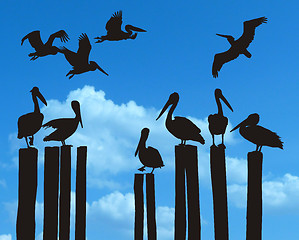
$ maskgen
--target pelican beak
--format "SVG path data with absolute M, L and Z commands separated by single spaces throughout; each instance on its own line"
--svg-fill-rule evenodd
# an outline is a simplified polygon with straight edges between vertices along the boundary
M 36 95 L 47 107 L 47 103 L 45 99 L 41 93 L 39 91 Z
M 221 94 L 219 98 L 226 104 L 229 109 L 233 112 L 233 110 L 231 106 L 225 97 Z
M 146 32 L 146 30 L 136 27 L 132 26 L 131 25 L 130 29 L 137 32 Z
M 156 120 L 158 120 L 163 114 L 172 103 L 173 102 L 169 99 L 161 111 L 159 115 Z
M 136 157 L 139 151 L 141 141 L 141 137 L 138 144 L 138 145 L 135 152 L 135 157 Z
M 109 76 L 108 73 L 106 73 L 98 64 L 97 66 L 98 71 L 99 70 L 106 75 Z
M 230 36 L 228 35 L 216 34 L 216 35 L 221 37 L 228 38 Z
M 248 119 L 249 118 L 246 119 L 240 123 L 229 132 L 231 132 L 245 125 L 246 127 Z
M 81 113 L 79 117 L 79 122 L 80 122 L 82 129 L 83 127 L 82 118 L 81 117 Z

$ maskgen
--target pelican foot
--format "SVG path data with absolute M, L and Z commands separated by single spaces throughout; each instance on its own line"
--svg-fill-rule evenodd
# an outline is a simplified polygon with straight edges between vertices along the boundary
M 145 170 L 145 166 L 142 167 L 138 169 L 138 170 L 142 172 L 146 171 Z
M 226 146 L 222 143 L 223 144 L 219 144 L 218 147 L 221 148 L 226 149 Z

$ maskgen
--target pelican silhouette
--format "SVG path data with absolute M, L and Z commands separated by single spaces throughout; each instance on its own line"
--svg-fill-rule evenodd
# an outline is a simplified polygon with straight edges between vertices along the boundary
M 150 147 L 151 146 L 146 147 L 146 142 L 148 138 L 150 129 L 146 128 L 142 128 L 141 135 L 137 148 L 135 152 L 135 158 L 138 154 L 140 161 L 144 166 L 138 169 L 138 170 L 143 172 L 145 169 L 145 167 L 149 167 L 153 168 L 151 172 L 152 174 L 155 168 L 160 168 L 164 166 L 161 156 L 157 149 Z
M 67 34 L 64 30 L 61 30 L 52 34 L 51 34 L 47 42 L 44 44 L 41 39 L 40 35 L 40 31 L 34 31 L 28 34 L 22 39 L 21 44 L 22 45 L 25 40 L 28 39 L 31 46 L 37 51 L 28 55 L 29 57 L 33 57 L 29 60 L 34 60 L 38 58 L 39 57 L 50 55 L 55 55 L 59 52 L 60 52 L 59 48 L 52 46 L 53 42 L 55 38 L 60 38 L 61 42 L 66 42 L 70 39 L 69 38 Z
M 140 28 L 130 25 L 126 25 L 125 28 L 126 32 L 125 32 L 121 30 L 122 20 L 122 10 L 115 12 L 106 24 L 107 35 L 99 37 L 94 38 L 99 40 L 95 42 L 98 43 L 102 42 L 106 40 L 112 41 L 125 40 L 130 39 L 134 39 L 137 37 L 137 33 L 133 33 L 133 31 L 138 32 L 145 32 L 147 31 Z
M 228 118 L 224 116 L 223 115 L 222 105 L 221 104 L 220 99 L 226 104 L 231 111 L 233 111 L 232 107 L 223 95 L 221 90 L 220 89 L 216 89 L 215 92 L 215 96 L 216 102 L 218 109 L 218 113 L 209 115 L 208 119 L 209 125 L 209 130 L 212 135 L 213 143 L 215 146 L 214 135 L 222 135 L 222 144 L 224 144 L 224 134 L 226 130 L 226 128 L 228 124 Z
M 277 147 L 283 149 L 283 142 L 281 141 L 279 136 L 275 133 L 261 126 L 257 125 L 259 121 L 259 115 L 255 113 L 250 115 L 249 115 L 247 119 L 246 119 L 231 130 L 231 132 L 239 128 L 239 131 L 241 135 L 242 136 L 249 141 L 255 144 L 256 144 L 256 151 L 261 151 L 262 146 Z
M 165 123 L 166 127 L 171 134 L 177 138 L 181 140 L 181 144 L 184 145 L 186 144 L 186 140 L 191 140 L 199 142 L 202 144 L 206 143 L 205 142 L 204 138 L 200 135 L 201 130 L 192 122 L 188 119 L 184 117 L 174 117 L 174 121 L 172 118 L 172 115 L 177 105 L 179 100 L 179 95 L 175 92 L 170 95 L 168 100 L 156 120 L 160 118 L 170 105 L 172 105 L 167 115 L 166 121 Z
M 48 128 L 51 127 L 57 129 L 49 135 L 44 138 L 43 141 L 61 141 L 63 146 L 64 144 L 65 146 L 65 140 L 71 136 L 77 129 L 79 123 L 79 121 L 83 129 L 83 125 L 81 117 L 80 108 L 80 103 L 77 101 L 71 101 L 71 106 L 75 114 L 75 118 L 64 118 L 52 120 L 48 122 L 43 125 L 44 128 Z
M 216 35 L 227 38 L 228 41 L 231 45 L 230 49 L 225 52 L 220 53 L 215 55 L 213 64 L 212 69 L 212 74 L 214 78 L 218 77 L 218 73 L 224 64 L 228 62 L 237 58 L 240 54 L 243 54 L 250 59 L 251 55 L 247 50 L 247 49 L 251 42 L 253 41 L 255 33 L 255 28 L 263 23 L 267 23 L 267 18 L 263 17 L 262 17 L 251 20 L 243 22 L 243 33 L 242 35 L 239 39 L 235 40 L 233 39 L 235 38 L 229 35 L 216 34 Z
M 32 99 L 34 104 L 34 111 L 30 113 L 21 116 L 18 120 L 18 136 L 16 136 L 20 139 L 24 137 L 28 148 L 30 147 L 29 144 L 33 146 L 34 134 L 38 132 L 42 126 L 42 124 L 44 117 L 40 110 L 37 98 L 38 98 L 46 105 L 48 104 L 47 103 L 45 99 L 38 89 L 38 87 L 33 87 L 31 91 L 32 95 Z M 28 141 L 27 137 L 29 137 L 29 143 L 28 145 Z
M 79 40 L 79 47 L 77 53 L 73 52 L 64 47 L 60 48 L 60 52 L 63 53 L 66 59 L 73 67 L 73 69 L 68 72 L 66 76 L 70 75 L 69 79 L 71 79 L 75 74 L 79 74 L 90 71 L 94 71 L 97 69 L 99 70 L 108 76 L 108 75 L 97 63 L 93 61 L 89 61 L 89 56 L 91 49 L 91 45 L 88 36 L 84 33 L 80 35 Z

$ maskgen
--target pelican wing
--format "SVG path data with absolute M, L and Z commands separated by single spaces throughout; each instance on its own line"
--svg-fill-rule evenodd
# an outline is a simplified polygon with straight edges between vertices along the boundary
M 158 150 L 150 146 L 146 149 L 148 150 L 147 153 L 149 154 L 149 158 L 151 159 L 153 165 L 158 166 L 164 166 L 162 158 Z
M 60 52 L 64 54 L 67 61 L 73 66 L 74 66 L 78 65 L 78 61 L 80 64 L 80 60 L 77 54 L 77 53 L 74 52 L 64 47 L 62 47 L 61 49 L 60 47 Z
M 117 33 L 121 31 L 122 19 L 122 12 L 121 10 L 116 12 L 115 12 L 109 20 L 106 25 L 106 29 L 108 34 L 115 33 Z
M 34 48 L 37 52 L 39 48 L 43 47 L 44 44 L 43 43 L 40 36 L 40 31 L 34 31 L 28 34 L 24 37 L 23 38 L 21 41 L 21 45 L 23 45 L 23 43 L 27 38 L 29 41 L 29 42 L 33 48 Z
M 179 127 L 180 125 L 181 130 L 183 131 L 187 130 L 183 128 L 188 127 L 188 129 L 193 129 L 191 130 L 197 132 L 195 133 L 200 133 L 201 131 L 201 129 L 196 126 L 192 121 L 184 117 L 175 116 L 177 117 L 174 117 L 175 121 L 175 122 Z
M 239 53 L 235 51 L 231 50 L 233 49 L 231 47 L 228 51 L 221 53 L 217 54 L 214 56 L 214 60 L 212 68 L 212 74 L 214 78 L 218 77 L 218 73 L 224 64 L 232 60 L 236 59 L 239 55 Z
M 50 46 L 52 45 L 55 38 L 60 38 L 61 42 L 67 42 L 69 39 L 68 35 L 64 30 L 60 30 L 60 31 L 54 33 L 50 35 L 50 36 L 47 42 L 46 41 L 46 45 L 50 45 Z
M 65 128 L 68 124 L 68 122 L 73 120 L 74 119 L 66 118 L 63 118 L 59 119 L 55 119 L 48 122 L 42 125 L 42 127 L 46 128 L 46 129 L 50 127 L 57 129 L 61 128 Z
M 255 33 L 255 28 L 263 23 L 265 23 L 267 22 L 267 18 L 265 17 L 262 17 L 247 21 L 246 20 L 243 24 L 243 32 L 242 36 L 237 40 L 243 42 L 243 44 L 246 44 L 246 49 L 252 41 L 253 41 Z
M 88 64 L 89 55 L 91 50 L 91 45 L 88 36 L 87 37 L 86 33 L 82 33 L 79 38 L 79 48 L 77 52 L 78 57 L 81 59 L 82 63 L 87 64 Z

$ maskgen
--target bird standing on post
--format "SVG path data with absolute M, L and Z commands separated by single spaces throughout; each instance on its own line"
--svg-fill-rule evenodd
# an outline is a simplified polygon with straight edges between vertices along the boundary
M 126 25 L 125 28 L 126 32 L 125 32 L 121 30 L 122 20 L 122 11 L 116 11 L 112 16 L 106 24 L 107 35 L 99 37 L 94 38 L 99 40 L 95 43 L 100 43 L 106 40 L 112 41 L 125 40 L 130 39 L 134 39 L 137 37 L 137 33 L 133 33 L 133 31 L 138 32 L 145 32 L 147 31 L 140 28 L 130 25 Z
M 209 115 L 208 119 L 209 125 L 209 130 L 212 135 L 213 143 L 215 146 L 214 135 L 222 135 L 222 144 L 224 144 L 224 134 L 226 130 L 226 128 L 228 124 L 228 118 L 223 115 L 222 105 L 221 104 L 220 99 L 226 104 L 231 111 L 233 111 L 232 107 L 231 106 L 227 100 L 223 95 L 221 90 L 220 89 L 216 89 L 215 92 L 215 96 L 216 102 L 218 109 L 218 113 Z
M 61 42 L 66 42 L 70 39 L 69 38 L 67 34 L 64 30 L 60 30 L 60 31 L 54 33 L 49 37 L 48 41 L 44 44 L 41 39 L 40 35 L 40 31 L 34 31 L 28 34 L 22 39 L 21 44 L 22 45 L 25 40 L 28 39 L 31 45 L 36 51 L 37 52 L 31 53 L 27 56 L 32 57 L 30 60 L 35 60 L 39 57 L 50 55 L 55 55 L 60 51 L 58 47 L 52 45 L 55 38 L 60 38 Z
M 57 129 L 49 135 L 42 140 L 47 141 L 61 141 L 63 146 L 64 144 L 65 146 L 65 140 L 73 134 L 77 129 L 79 122 L 80 124 L 83 129 L 83 125 L 81 117 L 80 107 L 80 103 L 77 101 L 71 101 L 71 106 L 75 114 L 75 118 L 64 118 L 52 120 L 48 122 L 43 125 L 44 128 L 48 128 L 51 127 Z
M 186 144 L 186 140 L 191 140 L 199 142 L 204 145 L 205 141 L 203 137 L 202 137 L 200 133 L 201 131 L 193 122 L 188 119 L 184 117 L 177 117 L 177 116 L 172 119 L 172 115 L 177 105 L 179 100 L 179 95 L 175 92 L 170 95 L 168 100 L 156 120 L 160 118 L 170 105 L 172 105 L 167 115 L 167 117 L 165 123 L 166 127 L 171 134 L 177 138 L 181 140 L 181 144 L 184 145 Z
M 242 136 L 249 141 L 255 144 L 256 144 L 256 151 L 261 151 L 262 146 L 277 147 L 283 149 L 283 143 L 280 139 L 280 138 L 276 133 L 269 130 L 261 126 L 257 125 L 259 121 L 259 115 L 256 113 L 248 115 L 248 118 L 243 121 L 234 128 L 231 131 L 231 132 L 239 128 L 239 131 L 241 135 Z
M 69 71 L 66 75 L 67 77 L 68 75 L 70 80 L 75 74 L 79 74 L 90 71 L 94 71 L 97 69 L 104 73 L 104 74 L 108 76 L 108 75 L 97 63 L 93 61 L 89 61 L 89 55 L 92 47 L 91 46 L 88 36 L 84 33 L 80 35 L 79 40 L 79 47 L 77 53 L 73 52 L 63 46 L 60 50 L 60 52 L 63 53 L 66 59 L 73 67 L 73 69 Z
M 263 17 L 255 19 L 249 21 L 245 21 L 243 24 L 244 27 L 242 36 L 239 39 L 235 40 L 233 36 L 228 35 L 216 34 L 216 35 L 227 38 L 228 41 L 231 45 L 230 49 L 225 52 L 217 54 L 214 56 L 214 60 L 212 68 L 212 74 L 214 78 L 218 77 L 218 73 L 224 64 L 228 62 L 237 58 L 240 54 L 244 54 L 247 58 L 251 58 L 251 53 L 248 52 L 247 49 L 251 42 L 253 41 L 255 33 L 255 28 L 263 23 L 267 23 L 267 18 Z
M 47 103 L 45 99 L 38 89 L 38 87 L 33 87 L 31 91 L 32 95 L 32 99 L 34 104 L 34 112 L 29 113 L 21 116 L 18 120 L 18 136 L 16 136 L 20 139 L 24 137 L 28 148 L 30 147 L 29 145 L 33 145 L 34 136 L 33 135 L 39 131 L 42 126 L 42 124 L 44 117 L 40 110 L 37 98 L 39 98 L 47 107 Z M 28 140 L 27 137 L 29 137 L 29 143 L 28 145 Z
M 154 148 L 150 146 L 146 147 L 146 142 L 149 135 L 149 131 L 151 131 L 147 128 L 143 128 L 141 132 L 141 135 L 137 148 L 135 152 L 135 158 L 138 154 L 140 161 L 144 166 L 138 169 L 138 170 L 143 172 L 145 169 L 145 167 L 149 167 L 153 168 L 151 172 L 152 174 L 155 168 L 160 168 L 164 166 L 161 156 L 157 149 Z

